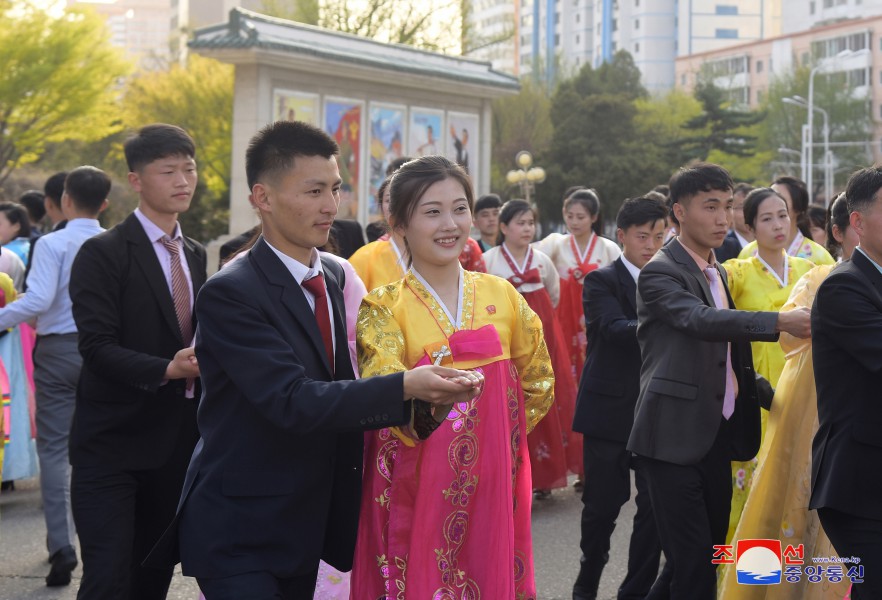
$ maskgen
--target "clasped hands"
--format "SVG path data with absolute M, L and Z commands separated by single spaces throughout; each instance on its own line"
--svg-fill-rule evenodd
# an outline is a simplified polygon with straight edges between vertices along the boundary
M 417 398 L 435 406 L 451 406 L 456 403 L 470 401 L 481 392 L 484 382 L 484 377 L 480 372 L 463 370 L 433 365 L 425 365 L 413 369 L 404 373 L 404 400 Z

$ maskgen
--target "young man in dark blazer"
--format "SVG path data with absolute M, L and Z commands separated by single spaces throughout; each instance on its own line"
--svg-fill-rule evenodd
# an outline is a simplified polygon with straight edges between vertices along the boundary
M 734 186 L 731 227 L 720 247 L 714 249 L 717 262 L 723 263 L 732 258 L 737 258 L 743 248 L 754 239 L 754 234 L 746 224 L 744 220 L 743 207 L 747 195 L 753 188 L 750 184 L 740 183 Z
M 702 162 L 681 169 L 670 181 L 672 210 L 680 225 L 680 234 L 649 261 L 639 275 L 637 304 L 638 324 L 637 334 L 643 361 L 634 423 L 627 447 L 642 459 L 648 478 L 652 507 L 666 560 L 665 570 L 648 597 L 696 600 L 716 598 L 716 584 L 713 545 L 725 543 L 732 493 L 730 460 L 751 460 L 760 446 L 760 411 L 749 341 L 775 341 L 782 330 L 802 338 L 809 336 L 809 312 L 804 309 L 785 313 L 737 311 L 727 290 L 725 273 L 715 261 L 713 249 L 721 244 L 728 230 L 732 201 L 732 180 L 724 168 Z
M 206 278 L 206 255 L 203 246 L 182 235 L 176 216 L 188 209 L 197 181 L 194 143 L 180 127 L 158 124 L 144 127 L 124 144 L 130 184 L 139 197 L 138 209 L 117 226 L 85 242 L 72 265 L 70 280 L 72 310 L 79 335 L 79 348 L 83 360 L 70 439 L 72 511 L 82 547 L 83 573 L 78 599 L 165 599 L 173 569 L 144 569 L 141 564 L 173 515 L 188 461 L 198 437 L 195 416 L 199 391 L 194 379 L 200 375 L 191 344 L 195 323 L 191 304 Z
M 195 309 L 200 322 L 196 345 L 205 391 L 197 414 L 201 438 L 189 467 L 178 514 L 151 559 L 174 561 L 177 549 L 185 575 L 196 577 L 207 600 L 280 598 L 312 600 L 320 558 L 341 570 L 351 570 L 361 490 L 363 430 L 409 423 L 416 400 L 447 403 L 470 398 L 481 379 L 478 375 L 435 366 L 354 381 L 346 334 L 342 290 L 344 273 L 334 261 L 320 260 L 316 248 L 326 243 L 337 210 L 341 181 L 336 160 L 338 145 L 323 131 L 305 123 L 282 121 L 266 126 L 251 141 L 245 158 L 252 205 L 259 211 L 264 232 L 253 248 L 215 275 L 202 289 Z
M 588 274 L 585 280 L 583 299 L 587 327 L 588 351 L 580 383 L 573 429 L 583 434 L 583 459 L 586 478 L 582 496 L 581 568 L 573 589 L 573 600 L 595 600 L 601 576 L 608 554 L 611 536 L 621 507 L 631 496 L 630 470 L 635 470 L 637 512 L 635 516 L 629 549 L 628 572 L 618 592 L 618 600 L 643 600 L 657 577 L 661 550 L 651 507 L 645 474 L 626 447 L 632 424 L 638 394 L 641 359 L 637 336 L 636 296 L 638 275 L 643 267 L 664 244 L 668 207 L 656 198 L 641 197 L 625 200 L 617 216 L 617 237 L 623 248 L 623 255 L 611 264 Z
M 851 225 L 861 240 L 850 261 L 838 265 L 819 287 L 812 312 L 812 334 L 819 420 L 819 428 L 813 440 L 811 509 L 816 509 L 825 531 L 840 557 L 859 557 L 864 568 L 864 583 L 854 583 L 851 598 L 858 600 L 882 598 L 882 481 L 877 473 L 882 460 L 882 305 L 882 167 L 872 167 L 855 172 L 848 181 L 846 194 Z

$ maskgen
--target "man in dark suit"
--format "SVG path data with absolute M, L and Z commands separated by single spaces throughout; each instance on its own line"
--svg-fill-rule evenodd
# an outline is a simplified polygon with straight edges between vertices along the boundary
M 679 170 L 670 181 L 672 207 L 680 226 L 680 234 L 649 261 L 639 275 L 637 304 L 638 322 L 637 334 L 643 360 L 635 417 L 627 448 L 640 457 L 648 477 L 652 507 L 667 564 L 649 597 L 669 595 L 671 599 L 715 599 L 714 544 L 725 544 L 732 493 L 730 460 L 752 460 L 760 446 L 760 412 L 749 340 L 774 341 L 782 330 L 802 338 L 809 335 L 809 312 L 804 309 L 785 313 L 736 311 L 727 289 L 725 273 L 714 260 L 713 248 L 720 245 L 727 232 L 732 200 L 732 180 L 724 168 L 702 162 Z
M 722 263 L 733 258 L 737 258 L 743 248 L 754 239 L 754 234 L 744 221 L 743 206 L 747 195 L 754 188 L 746 183 L 740 183 L 734 186 L 731 227 L 720 247 L 714 249 L 717 262 Z
M 251 140 L 245 160 L 252 203 L 262 215 L 263 235 L 249 252 L 223 269 L 205 285 L 195 306 L 200 325 L 196 346 L 205 389 L 198 415 L 201 439 L 192 458 L 176 519 L 155 551 L 155 560 L 172 560 L 177 548 L 184 574 L 196 577 L 207 600 L 251 598 L 312 599 L 320 557 L 340 570 L 351 570 L 361 490 L 363 430 L 409 423 L 418 398 L 431 402 L 468 400 L 481 380 L 478 375 L 435 366 L 355 381 L 348 350 L 342 297 L 343 271 L 333 260 L 319 260 L 316 248 L 326 243 L 338 205 L 341 181 L 336 160 L 338 145 L 323 131 L 305 123 L 282 121 L 266 126 Z
M 586 481 L 582 493 L 581 568 L 573 589 L 573 600 L 594 600 L 609 550 L 610 540 L 621 507 L 631 496 L 630 470 L 634 468 L 637 491 L 637 507 L 629 549 L 628 572 L 618 592 L 618 600 L 642 600 L 650 590 L 658 572 L 661 549 L 652 512 L 644 471 L 634 460 L 626 445 L 631 430 L 638 393 L 641 358 L 636 334 L 637 326 L 636 299 L 638 274 L 664 243 L 668 209 L 663 202 L 650 196 L 625 200 L 617 216 L 617 237 L 623 248 L 623 255 L 611 264 L 588 274 L 585 280 L 583 299 L 587 327 L 588 351 L 580 383 L 573 430 L 584 434 L 583 457 Z
M 877 471 L 882 461 L 882 319 L 882 167 L 861 169 L 852 175 L 847 184 L 846 193 L 851 225 L 861 240 L 850 261 L 836 267 L 819 288 L 812 311 L 812 334 L 819 420 L 819 428 L 813 440 L 811 509 L 816 509 L 825 531 L 840 557 L 859 557 L 864 568 L 864 582 L 853 585 L 851 598 L 856 599 L 882 599 L 882 482 Z
M 198 437 L 195 420 L 198 370 L 191 342 L 195 324 L 191 304 L 206 278 L 206 253 L 200 244 L 182 235 L 176 216 L 188 209 L 197 182 L 194 141 L 181 129 L 170 125 L 152 125 L 143 128 L 124 145 L 131 187 L 139 195 L 139 207 L 118 226 L 85 242 L 72 265 L 69 290 L 83 359 L 70 438 L 72 511 L 82 547 L 83 573 L 78 599 L 165 599 L 173 569 L 144 569 L 140 564 L 173 516 L 188 461 Z

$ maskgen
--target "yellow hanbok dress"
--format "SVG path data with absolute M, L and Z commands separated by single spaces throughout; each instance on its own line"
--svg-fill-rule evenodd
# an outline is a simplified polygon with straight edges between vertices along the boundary
M 457 403 L 442 424 L 425 439 L 414 438 L 405 427 L 387 428 L 366 433 L 364 478 L 357 546 L 352 576 L 352 598 L 437 598 L 536 599 L 530 525 L 531 481 L 526 435 L 550 409 L 553 398 L 554 377 L 539 318 L 509 282 L 491 275 L 461 270 L 459 311 L 447 311 L 424 281 L 411 270 L 403 280 L 375 289 L 364 299 L 358 321 L 359 366 L 363 377 L 392 373 L 426 363 L 483 371 L 485 379 L 481 393 L 470 401 Z
M 817 265 L 831 265 L 835 264 L 835 260 L 824 247 L 810 239 L 805 237 L 801 232 L 798 232 L 796 237 L 788 250 L 788 255 L 808 260 Z M 756 241 L 752 241 L 742 249 L 737 258 L 740 259 L 746 259 L 755 256 L 757 251 L 757 245 Z
M 753 484 L 733 539 L 781 539 L 782 547 L 803 545 L 806 564 L 810 564 L 810 557 L 831 557 L 837 554 L 822 529 L 816 512 L 808 509 L 811 490 L 811 470 L 812 440 L 818 428 L 817 401 L 813 368 L 811 339 L 803 340 L 781 333 L 780 345 L 786 354 L 786 363 L 779 379 L 769 416 L 766 434 L 758 456 L 759 466 L 753 475 Z M 734 565 L 725 567 L 720 578 L 719 600 L 842 600 L 850 585 L 847 578 L 838 583 L 831 583 L 826 577 L 820 583 L 808 583 L 804 575 L 798 583 L 783 582 L 779 585 L 757 586 L 737 584 L 736 571 Z M 817 289 L 832 269 L 834 265 L 821 265 L 812 269 L 797 282 L 781 311 L 812 306 Z
M 359 248 L 348 260 L 364 284 L 366 289 L 370 291 L 378 287 L 395 282 L 403 278 L 407 268 L 405 260 L 391 239 L 385 240 L 377 240 Z
M 755 256 L 745 259 L 731 259 L 723 264 L 727 272 L 730 292 L 737 310 L 779 312 L 787 300 L 796 282 L 806 273 L 813 268 L 814 264 L 804 259 L 788 256 L 786 285 L 782 285 L 775 275 L 768 270 L 761 259 Z M 758 461 L 755 457 L 752 461 L 733 462 L 733 497 L 727 541 L 732 539 L 751 486 L 751 481 Z M 776 387 L 785 362 L 784 352 L 777 342 L 755 342 L 751 343 L 755 371 Z M 761 411 L 762 431 L 765 432 L 767 415 L 766 411 Z

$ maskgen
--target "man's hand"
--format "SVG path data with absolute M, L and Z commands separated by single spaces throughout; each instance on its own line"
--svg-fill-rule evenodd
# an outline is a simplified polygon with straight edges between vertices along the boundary
M 789 311 L 779 313 L 776 328 L 779 331 L 785 332 L 795 337 L 803 339 L 811 338 L 811 313 L 810 309 L 804 307 Z
M 200 376 L 199 368 L 197 359 L 195 355 L 195 351 L 193 347 L 187 347 L 177 352 L 172 360 L 168 365 L 165 374 L 165 379 L 168 380 L 188 378 L 196 378 Z
M 479 393 L 484 381 L 483 375 L 474 371 L 466 371 L 431 365 L 425 365 L 411 370 L 404 373 L 404 399 L 418 398 L 426 402 L 436 405 L 445 404 L 450 405 L 456 402 L 468 401 Z

